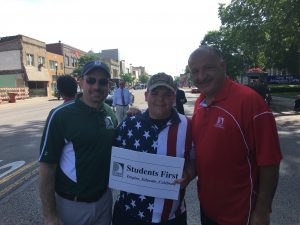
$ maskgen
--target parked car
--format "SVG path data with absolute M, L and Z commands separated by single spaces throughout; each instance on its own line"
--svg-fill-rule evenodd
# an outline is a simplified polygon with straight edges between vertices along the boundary
M 111 90 L 105 100 L 105 103 L 109 105 L 110 106 L 112 106 L 114 94 L 114 90 Z M 130 98 L 133 105 L 134 102 L 134 96 L 130 91 Z
M 200 91 L 197 87 L 193 86 L 191 89 L 191 93 L 200 93 Z
M 142 89 L 146 88 L 146 85 L 144 84 L 137 83 L 139 84 L 135 84 L 133 87 L 134 90 Z

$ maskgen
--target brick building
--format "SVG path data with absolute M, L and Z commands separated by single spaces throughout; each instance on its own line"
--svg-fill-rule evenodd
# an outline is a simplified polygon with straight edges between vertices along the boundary
M 49 52 L 57 54 L 62 55 L 64 59 L 64 74 L 67 75 L 71 75 L 73 74 L 73 70 L 77 67 L 78 63 L 78 60 L 80 56 L 85 54 L 87 53 L 83 51 L 66 44 L 63 43 L 62 44 L 60 40 L 58 43 L 46 44 L 46 50 Z
M 49 80 L 50 80 L 46 66 L 46 45 L 44 42 L 22 35 L 12 36 L 4 37 L 0 39 L 0 88 L 22 88 L 29 87 L 29 96 L 47 96 L 50 90 L 49 87 Z

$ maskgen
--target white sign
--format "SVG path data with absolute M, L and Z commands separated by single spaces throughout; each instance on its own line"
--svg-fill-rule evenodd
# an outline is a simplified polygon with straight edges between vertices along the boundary
M 111 159 L 110 170 L 109 187 L 115 189 L 142 195 L 167 199 L 178 200 L 180 187 L 180 184 L 174 184 L 174 180 L 181 178 L 184 164 L 184 158 L 180 158 L 168 156 L 152 154 L 134 151 L 113 146 Z

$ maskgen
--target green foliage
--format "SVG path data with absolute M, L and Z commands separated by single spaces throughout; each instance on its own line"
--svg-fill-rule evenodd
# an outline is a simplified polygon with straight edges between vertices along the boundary
M 253 67 L 270 68 L 277 68 L 286 71 L 291 74 L 296 74 L 300 72 L 300 8 L 299 0 L 232 0 L 229 5 L 220 4 L 219 9 L 219 15 L 222 25 L 218 31 L 209 31 L 201 42 L 201 45 L 217 46 L 223 53 L 228 65 L 228 73 L 235 76 L 242 70 Z
M 239 49 L 235 46 L 235 42 L 231 42 L 227 34 L 226 36 L 225 31 L 226 30 L 222 29 L 219 31 L 211 31 L 207 33 L 201 43 L 201 45 L 213 46 L 221 50 L 225 61 L 226 61 L 227 67 L 227 74 L 234 79 L 240 74 L 241 74 L 244 69 L 244 58 L 242 54 L 236 49 Z
M 132 83 L 135 79 L 132 75 L 131 73 L 128 73 L 120 75 L 121 79 L 123 79 L 126 83 L 131 84 L 132 84 Z
M 146 84 L 148 82 L 149 78 L 150 77 L 144 74 L 141 74 L 139 77 L 139 81 L 144 84 Z
M 287 92 L 297 92 L 299 95 L 300 91 L 300 85 L 296 86 L 295 84 L 294 86 L 288 85 L 275 86 L 269 85 L 270 90 L 273 94 L 274 91 L 274 93 Z
M 78 61 L 78 66 L 74 69 L 73 74 L 74 72 L 75 76 L 80 76 L 82 72 L 83 66 L 88 62 L 96 60 L 100 60 L 100 58 L 99 54 L 93 53 L 94 52 L 90 52 L 86 54 L 81 56 L 80 57 Z
M 176 76 L 174 80 L 174 83 L 178 84 L 179 82 L 180 84 L 180 77 L 178 76 Z

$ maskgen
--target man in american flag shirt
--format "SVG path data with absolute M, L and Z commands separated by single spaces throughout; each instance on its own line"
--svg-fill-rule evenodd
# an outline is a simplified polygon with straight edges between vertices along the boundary
M 117 133 L 115 142 L 115 146 L 142 152 L 154 154 L 185 158 L 187 163 L 192 154 L 191 124 L 187 117 L 178 113 L 173 107 L 175 99 L 175 88 L 172 76 L 163 73 L 159 73 L 150 77 L 145 94 L 145 99 L 148 105 L 148 109 L 144 112 L 128 118 L 121 123 L 117 129 Z M 113 225 L 147 225 L 151 224 L 162 225 L 186 225 L 186 211 L 184 199 L 185 189 L 181 189 L 179 199 L 177 200 L 164 199 L 130 193 L 121 191 L 114 206 Z

